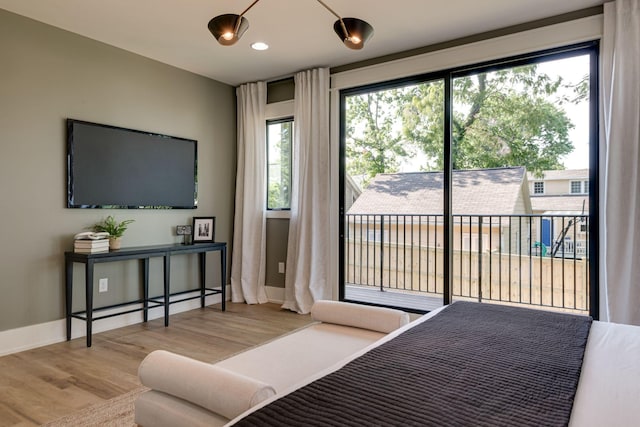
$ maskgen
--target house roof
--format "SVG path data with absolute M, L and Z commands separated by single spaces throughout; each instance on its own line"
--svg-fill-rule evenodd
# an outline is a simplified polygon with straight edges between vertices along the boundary
M 576 213 L 581 213 L 583 209 L 583 202 L 584 204 L 584 211 L 587 215 L 589 211 L 589 196 L 585 194 L 579 195 L 568 195 L 546 196 L 531 196 L 531 202 L 533 213 L 552 212 L 570 211 Z
M 553 170 L 543 171 L 543 178 L 536 177 L 534 173 L 528 171 L 528 178 L 530 181 L 553 180 L 589 180 L 589 169 L 568 169 L 566 170 Z
M 351 214 L 390 214 L 394 215 L 427 214 L 441 214 L 443 209 L 443 172 L 417 172 L 407 173 L 379 174 L 374 178 L 347 212 Z M 452 176 L 453 188 L 453 214 L 501 214 L 524 213 L 518 202 L 525 190 L 527 193 L 525 167 L 510 167 L 504 168 L 454 171 Z

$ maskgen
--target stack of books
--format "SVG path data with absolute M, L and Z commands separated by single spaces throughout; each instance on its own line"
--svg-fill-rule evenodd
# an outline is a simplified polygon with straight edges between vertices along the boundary
M 74 251 L 78 253 L 100 253 L 109 251 L 109 244 L 108 233 L 83 233 L 75 236 L 74 244 Z

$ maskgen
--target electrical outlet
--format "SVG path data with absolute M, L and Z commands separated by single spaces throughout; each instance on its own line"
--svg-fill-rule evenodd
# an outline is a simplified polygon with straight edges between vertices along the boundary
M 278 265 L 278 272 L 282 274 L 286 273 L 285 272 L 285 263 L 283 262 L 279 262 Z
M 108 290 L 108 278 L 101 278 L 99 281 L 99 291 L 100 293 L 107 292 Z

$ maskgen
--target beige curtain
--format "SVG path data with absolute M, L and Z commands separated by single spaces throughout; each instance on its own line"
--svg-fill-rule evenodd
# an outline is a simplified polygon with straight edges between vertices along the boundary
M 619 323 L 640 325 L 640 20 L 640 0 L 617 0 L 604 5 L 604 30 L 601 48 L 601 118 L 600 122 L 601 200 L 600 213 L 603 225 L 600 238 L 601 245 L 600 276 L 601 296 L 601 319 Z
M 237 88 L 237 168 L 234 231 L 231 276 L 232 301 L 252 304 L 268 302 L 265 287 L 266 220 L 265 216 L 266 194 L 266 152 L 265 127 L 266 83 L 258 82 L 245 84 Z
M 301 313 L 308 313 L 316 299 L 331 299 L 331 288 L 328 281 L 329 255 L 330 176 L 329 113 L 329 69 L 315 69 L 298 73 L 294 76 L 295 88 L 294 115 L 295 119 L 294 134 L 291 213 L 285 281 L 285 301 L 282 307 Z

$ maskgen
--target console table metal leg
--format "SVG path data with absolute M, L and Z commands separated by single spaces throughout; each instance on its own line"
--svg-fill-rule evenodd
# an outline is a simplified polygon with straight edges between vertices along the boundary
M 65 263 L 65 289 L 66 311 L 66 338 L 68 342 L 71 338 L 72 312 L 72 293 L 73 289 L 72 282 L 73 266 L 73 262 L 66 260 Z
M 200 296 L 201 304 L 201 308 L 205 308 L 205 294 L 206 272 L 206 252 L 199 253 L 199 255 L 200 283 L 200 288 L 201 298 Z
M 91 347 L 92 343 L 92 332 L 93 298 L 93 276 L 94 264 L 90 259 L 85 266 L 86 302 L 86 337 L 87 347 Z
M 170 254 L 166 253 L 164 256 L 164 324 L 166 328 L 169 324 L 170 294 Z
M 144 306 L 143 314 L 143 318 L 144 322 L 148 322 L 148 310 L 149 300 L 148 302 L 149 294 L 149 258 L 142 259 L 143 273 L 143 308 Z
M 222 311 L 225 311 L 226 307 L 226 262 L 227 257 L 226 256 L 226 246 L 223 246 L 220 252 L 221 264 L 221 305 Z

